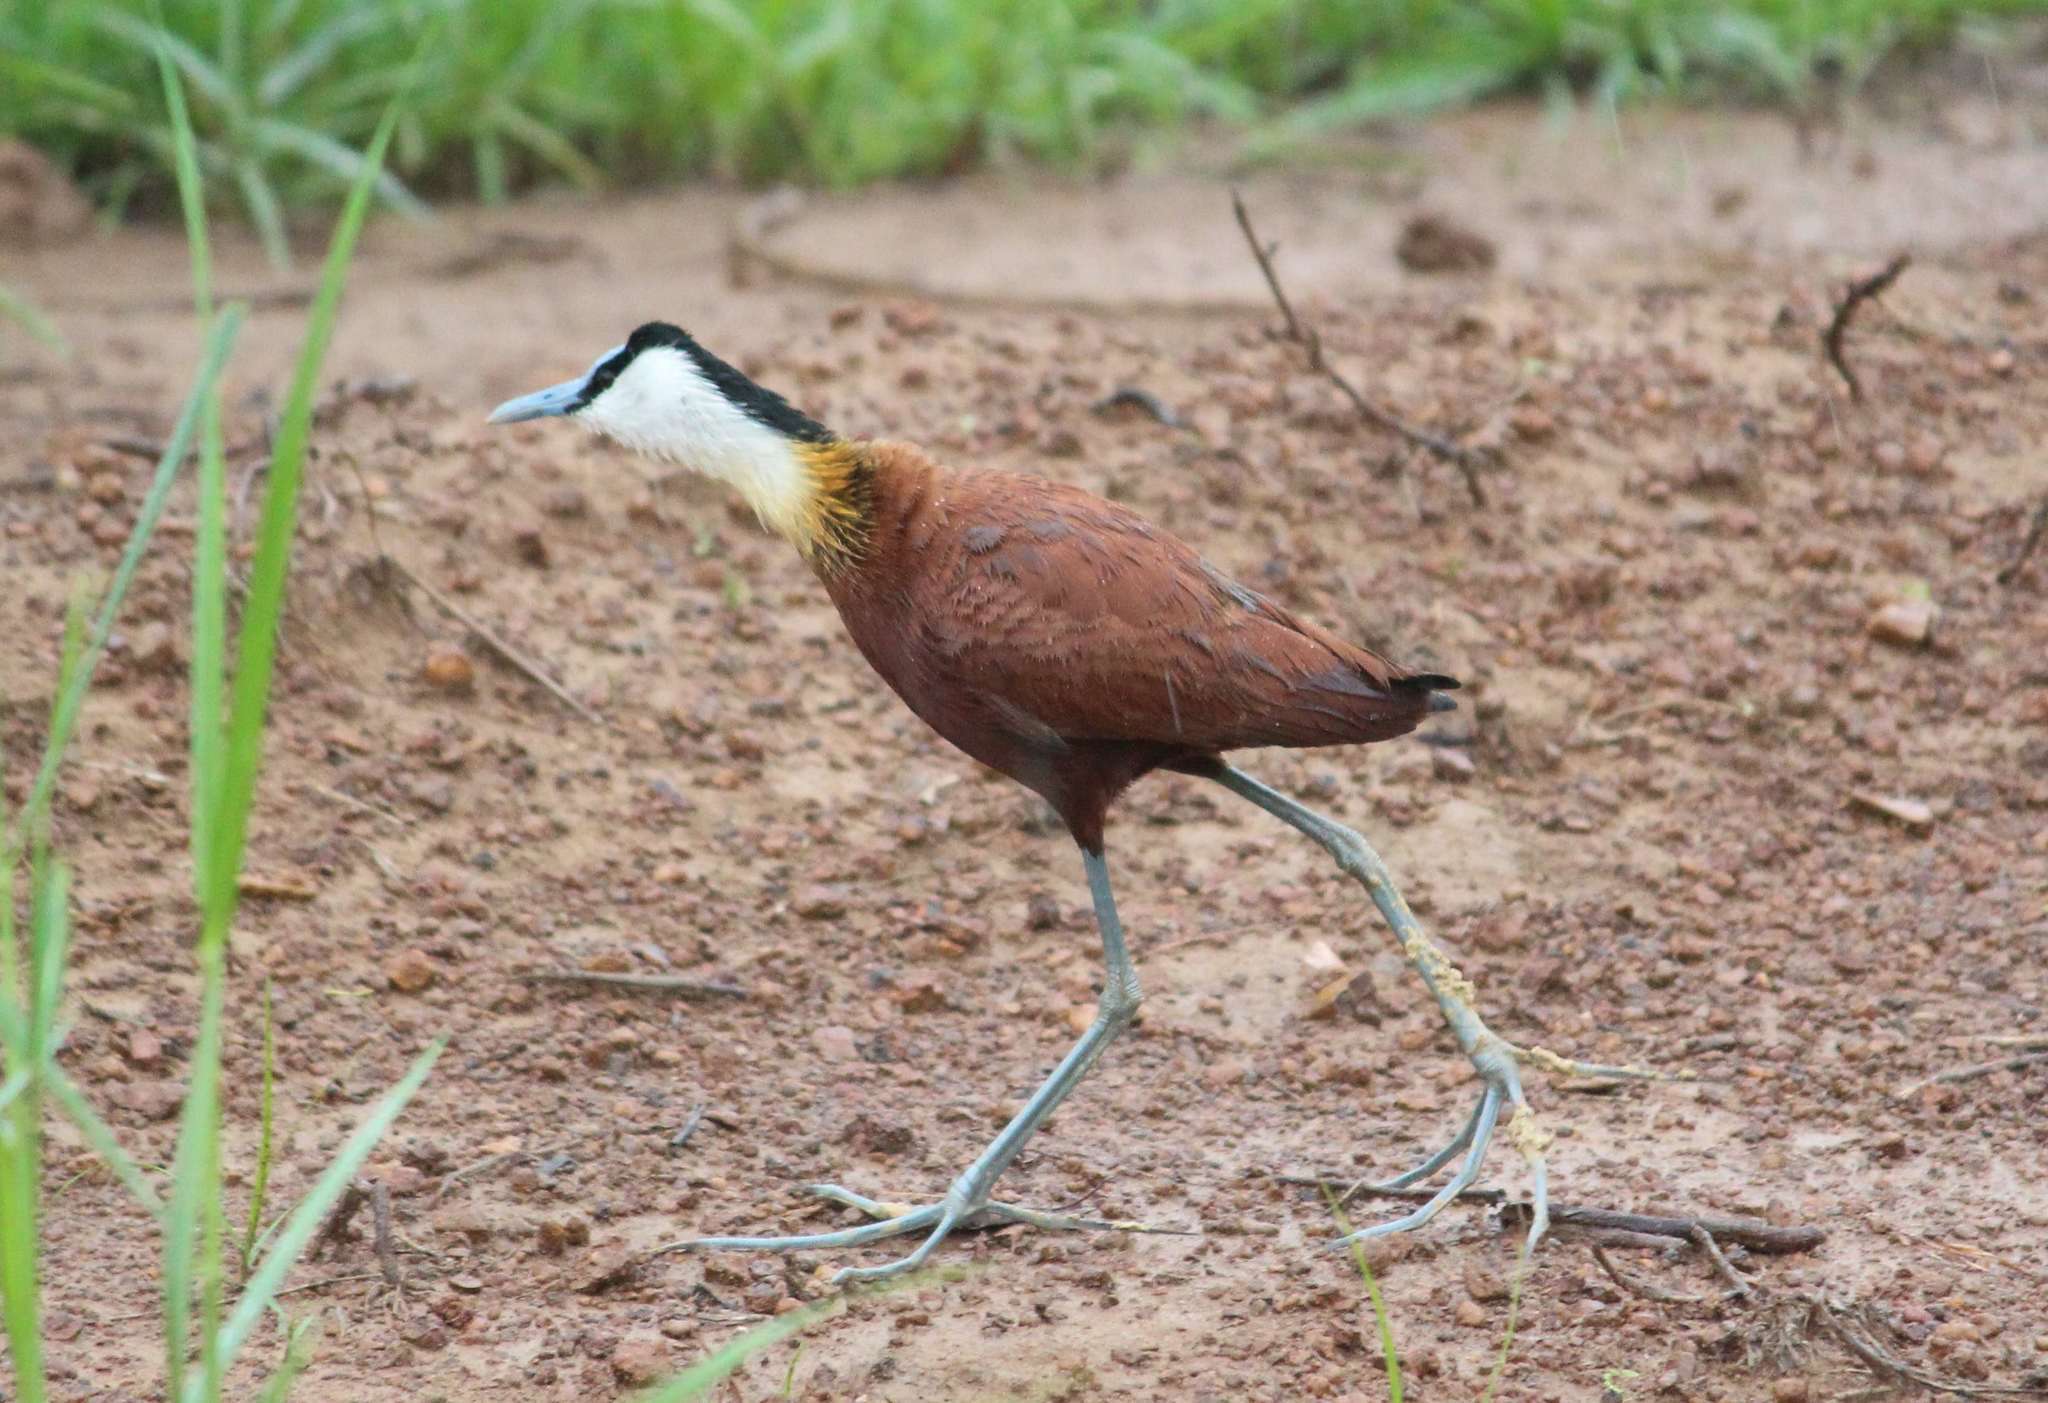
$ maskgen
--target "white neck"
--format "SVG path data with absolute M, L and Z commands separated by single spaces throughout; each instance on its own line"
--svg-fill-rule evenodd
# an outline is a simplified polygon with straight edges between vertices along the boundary
M 804 524 L 814 485 L 790 438 L 748 416 L 719 393 L 683 350 L 659 345 L 641 352 L 600 396 L 575 416 L 589 427 L 647 455 L 666 459 L 736 487 L 767 528 L 794 539 Z

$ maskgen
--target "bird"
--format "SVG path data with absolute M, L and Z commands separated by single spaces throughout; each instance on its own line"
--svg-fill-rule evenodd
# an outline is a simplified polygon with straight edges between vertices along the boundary
M 1350 745 L 1395 739 L 1455 705 L 1456 678 L 1397 666 L 1235 581 L 1179 539 L 1124 506 L 1043 477 L 948 467 L 911 443 L 843 437 L 713 354 L 678 326 L 658 321 L 642 324 L 577 378 L 503 403 L 488 416 L 492 425 L 564 417 L 642 454 L 726 483 L 807 562 L 866 662 L 918 717 L 959 750 L 1042 796 L 1078 845 L 1102 944 L 1105 976 L 1094 1019 L 1044 1082 L 936 1202 L 910 1207 L 826 1183 L 810 1190 L 874 1220 L 843 1230 L 779 1237 L 700 1237 L 675 1245 L 695 1249 L 836 1251 L 920 1233 L 915 1249 L 886 1265 L 843 1267 L 835 1283 L 880 1280 L 919 1268 L 954 1230 L 1009 1222 L 1053 1229 L 1126 1226 L 1037 1211 L 990 1196 L 1000 1175 L 1137 1014 L 1142 994 L 1116 906 L 1104 849 L 1109 808 L 1135 780 L 1161 770 L 1216 783 L 1310 838 L 1366 889 L 1478 1074 L 1482 1095 L 1456 1138 L 1422 1164 L 1376 1187 L 1408 1188 L 1465 1154 L 1453 1178 L 1416 1210 L 1337 1238 L 1337 1245 L 1421 1227 L 1476 1178 L 1505 1108 L 1509 1139 L 1531 1168 L 1531 1247 L 1548 1225 L 1544 1135 L 1522 1091 L 1520 1064 L 1599 1075 L 1637 1075 L 1515 1046 L 1485 1026 L 1472 984 L 1422 929 L 1363 836 L 1256 779 L 1224 758 L 1236 750 Z

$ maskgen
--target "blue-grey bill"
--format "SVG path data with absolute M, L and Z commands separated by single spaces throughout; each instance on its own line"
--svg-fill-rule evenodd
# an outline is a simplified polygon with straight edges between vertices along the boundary
M 580 378 L 506 401 L 491 412 L 486 422 L 492 424 L 506 424 L 566 414 L 575 406 L 584 384 Z

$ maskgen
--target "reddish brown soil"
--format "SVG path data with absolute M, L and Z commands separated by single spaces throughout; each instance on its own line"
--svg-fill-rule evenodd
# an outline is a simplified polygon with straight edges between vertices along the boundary
M 868 1254 L 627 1260 L 703 1230 L 814 1230 L 843 1220 L 796 1197 L 814 1179 L 911 1199 L 936 1193 L 1061 1052 L 1093 1001 L 1094 937 L 1075 855 L 1035 800 L 946 750 L 874 682 L 796 558 L 701 483 L 647 487 L 645 467 L 557 425 L 486 431 L 497 398 L 572 374 L 642 318 L 673 317 L 846 431 L 915 437 L 954 461 L 1050 473 L 1134 503 L 1239 576 L 1370 645 L 1466 678 L 1465 706 L 1424 741 L 1245 762 L 1369 833 L 1509 1037 L 1698 1075 L 1594 1095 L 1535 1076 L 1560 1202 L 1825 1225 L 1820 1251 L 1738 1261 L 1775 1303 L 1728 1302 L 1690 1250 L 1615 1249 L 1623 1268 L 1695 1303 L 1630 1298 L 1562 1231 L 1529 1276 L 1501 1399 L 1834 1397 L 1871 1381 L 1839 1346 L 1797 1328 L 1801 1292 L 1876 1307 L 1901 1358 L 1957 1380 L 2041 1383 L 2048 1368 L 2048 1065 L 1910 1089 L 2048 1031 L 2048 559 L 1994 585 L 2048 479 L 2048 265 L 2042 157 L 2025 133 L 1864 129 L 1804 167 L 1765 118 L 1742 129 L 1751 166 L 1719 150 L 1732 118 L 1647 127 L 1618 161 L 1609 134 L 1487 114 L 1406 140 L 1381 162 L 1256 179 L 1250 193 L 1342 367 L 1411 417 L 1500 448 L 1483 510 L 1445 467 L 1401 457 L 1271 337 L 1218 185 L 1190 177 L 1050 193 L 1035 247 L 1059 254 L 1017 274 L 945 213 L 980 207 L 1031 220 L 998 185 L 813 207 L 770 238 L 859 286 L 890 277 L 1093 310 L 912 298 L 763 275 L 731 287 L 722 243 L 740 202 L 716 192 L 378 226 L 360 262 L 333 364 L 337 378 L 410 377 L 410 396 L 338 395 L 320 424 L 250 869 L 310 899 L 252 898 L 238 932 L 230 1034 L 233 1215 L 254 1157 L 263 978 L 274 983 L 280 1067 L 278 1205 L 302 1192 L 360 1111 L 432 1036 L 452 1046 L 373 1169 L 394 1193 L 405 1294 L 383 1298 L 365 1238 L 302 1267 L 287 1305 L 323 1323 L 304 1400 L 606 1398 L 646 1369 L 691 1361 Z M 1289 832 L 1195 781 L 1151 780 L 1122 809 L 1109 849 L 1150 999 L 1144 1017 L 1003 1183 L 1006 1197 L 1197 1230 L 1185 1236 L 969 1235 L 941 1254 L 968 1274 L 858 1305 L 805 1336 L 792 1396 L 886 1400 L 1384 1398 L 1365 1294 L 1318 1197 L 1275 1173 L 1396 1171 L 1454 1130 L 1474 1088 L 1362 893 Z M 78 347 L 68 365 L 10 342 L 0 385 L 0 727 L 14 793 L 38 744 L 70 581 L 103 577 L 148 469 L 106 442 L 163 433 L 192 358 L 180 246 L 164 233 L 118 233 L 8 262 Z M 172 521 L 144 573 L 63 787 L 58 838 L 78 871 L 71 1068 L 145 1163 L 166 1160 L 194 1017 L 184 851 L 182 640 L 189 534 Z M 51 1132 L 49 1318 L 63 1398 L 155 1397 L 154 1236 L 62 1125 Z M 1414 1398 L 1476 1398 L 1501 1344 L 1515 1237 L 1479 1206 L 1374 1253 Z M 1906 241 L 1919 259 L 1849 337 L 1870 398 L 1852 405 L 1815 350 L 1832 290 Z M 297 313 L 264 306 L 239 357 L 230 441 L 255 440 L 295 345 Z M 1405 278 L 1394 235 L 1430 207 L 1499 245 L 1493 274 Z M 603 724 L 579 718 L 375 561 L 383 551 L 556 673 Z M 749 996 L 701 1003 L 521 978 L 564 967 L 720 978 Z M 1940 612 L 1924 645 L 1881 642 L 1869 620 L 1922 585 Z M 780 1398 L 792 1347 L 779 1346 L 720 1396 Z M 1094 401 L 1136 385 L 1187 415 L 1184 431 Z M 1673 143 L 1714 173 L 1660 205 L 1641 172 L 1677 172 Z M 1366 981 L 1329 1019 L 1305 1016 L 1336 962 Z M 475 660 L 472 691 L 436 686 L 424 667 L 454 645 Z M 1955 211 L 2013 163 L 2032 171 L 1972 222 Z M 1115 310 L 1118 298 L 1244 303 L 1197 316 Z M 1856 805 L 1858 792 L 1928 804 L 1923 830 Z M 281 284 L 235 246 L 223 278 L 239 292 Z M 1525 1187 L 1503 1147 L 1486 1182 Z

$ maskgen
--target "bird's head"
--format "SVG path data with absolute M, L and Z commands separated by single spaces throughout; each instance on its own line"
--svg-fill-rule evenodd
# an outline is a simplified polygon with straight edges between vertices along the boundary
M 826 443 L 834 440 L 831 432 L 699 345 L 687 332 L 666 322 L 649 322 L 635 329 L 625 343 L 600 355 L 583 376 L 503 403 L 488 418 L 492 425 L 550 417 L 567 417 L 649 455 L 696 467 L 742 446 L 756 446 L 770 436 L 784 443 Z
M 828 429 L 701 346 L 686 332 L 668 323 L 650 322 L 635 329 L 625 343 L 602 354 L 583 376 L 503 403 L 488 416 L 492 425 L 552 417 L 569 418 L 634 450 L 733 484 L 766 524 L 809 552 L 825 529 L 819 518 L 837 466 L 847 460 L 847 445 Z

